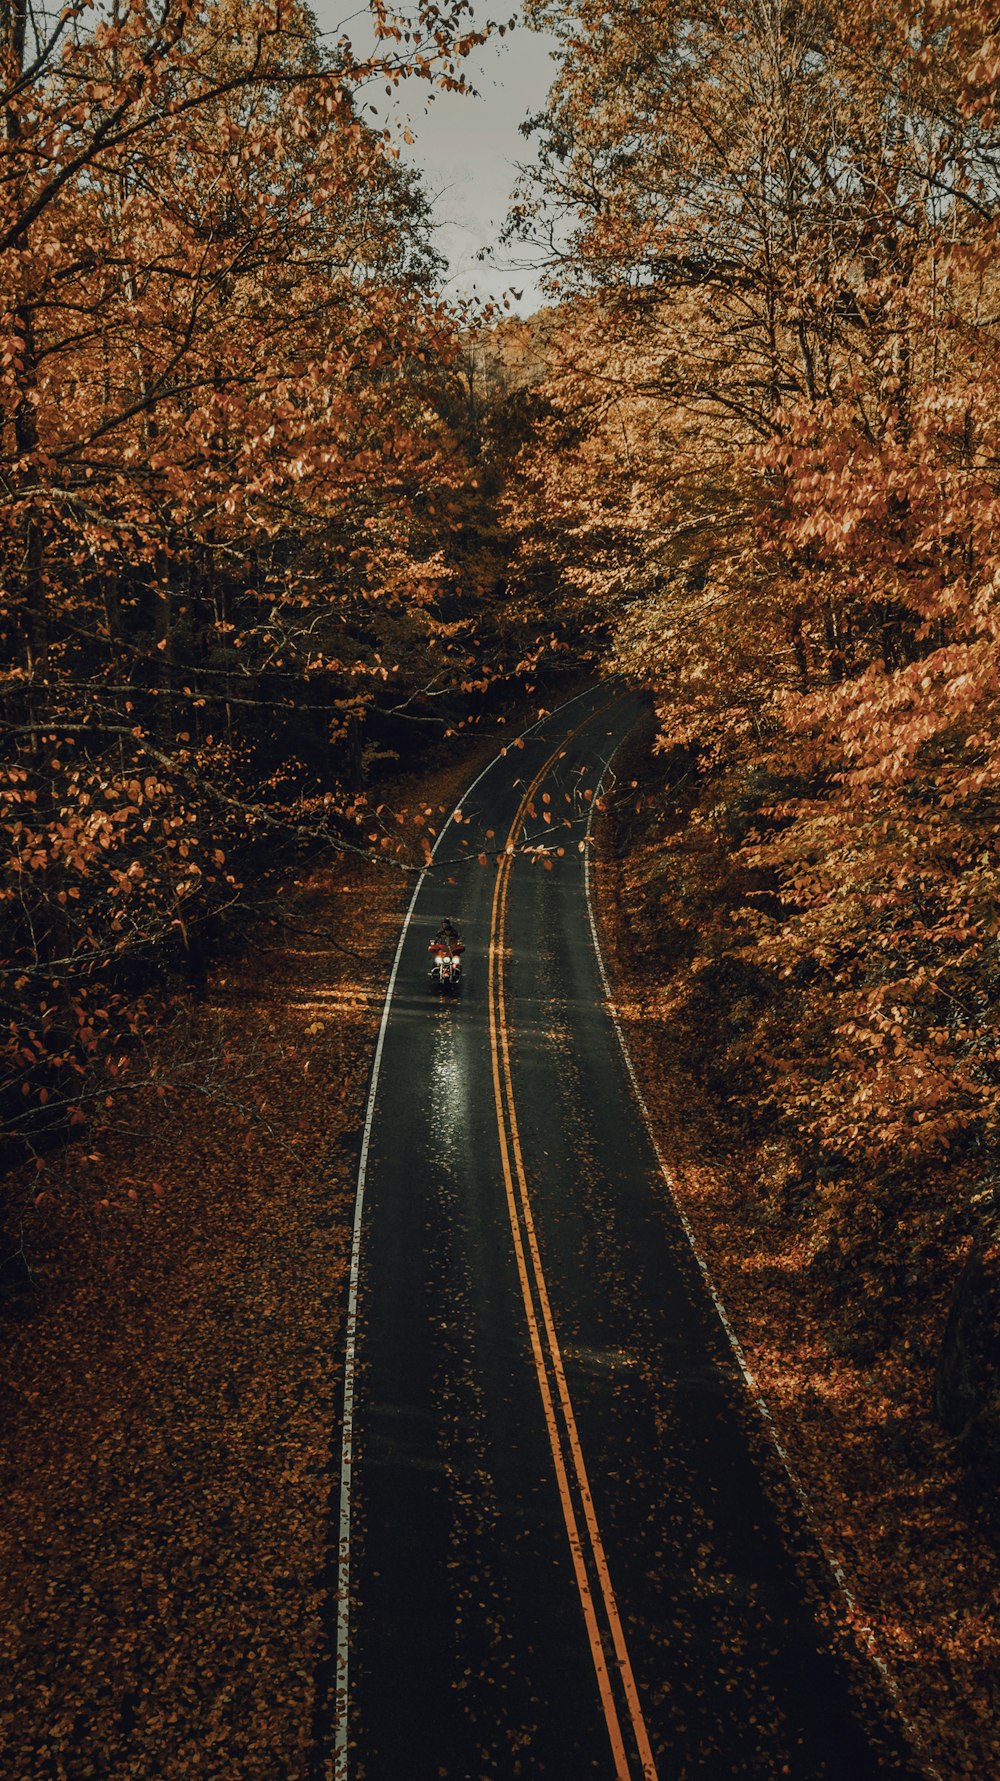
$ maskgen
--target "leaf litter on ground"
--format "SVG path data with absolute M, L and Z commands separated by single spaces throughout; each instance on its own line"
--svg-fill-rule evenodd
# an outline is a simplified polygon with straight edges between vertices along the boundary
M 0 1368 L 4 1432 L 0 1482 L 5 1508 L 0 1540 L 7 1601 L 0 1634 L 0 1773 L 24 1781 L 100 1776 L 132 1781 L 167 1774 L 205 1781 L 310 1775 L 316 1686 L 329 1624 L 328 1545 L 342 1369 L 341 1347 L 359 1128 L 388 967 L 413 877 L 345 857 L 284 888 L 284 922 L 262 926 L 241 957 L 218 965 L 201 1002 L 187 1010 L 154 1048 L 150 1083 L 116 1100 L 112 1129 L 68 1147 L 41 1171 L 31 1259 L 40 1290 L 24 1296 L 5 1333 Z M 420 785 L 425 800 L 448 808 L 497 745 L 483 736 Z M 414 784 L 404 780 L 397 801 L 410 808 Z

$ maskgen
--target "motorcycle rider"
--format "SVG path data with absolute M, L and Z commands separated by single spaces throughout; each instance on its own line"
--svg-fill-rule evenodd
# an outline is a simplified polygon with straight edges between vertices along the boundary
M 464 951 L 464 944 L 454 924 L 450 918 L 445 918 L 441 923 L 436 936 L 429 944 L 428 950 L 433 953 L 448 953 L 454 956 Z
M 461 955 L 464 950 L 464 944 L 451 918 L 446 918 L 440 925 L 437 935 L 429 944 L 428 949 L 431 955 L 430 978 L 440 989 L 458 990 L 462 975 Z

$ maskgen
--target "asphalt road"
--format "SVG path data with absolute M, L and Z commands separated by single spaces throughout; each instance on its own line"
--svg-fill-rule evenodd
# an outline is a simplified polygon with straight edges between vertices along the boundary
M 491 767 L 467 797 L 416 897 L 387 1010 L 365 1158 L 342 1530 L 342 1608 L 337 1781 L 474 1781 L 521 1776 L 560 1781 L 749 1777 L 844 1778 L 914 1774 L 875 1669 L 831 1632 L 835 1588 L 765 1434 L 664 1185 L 604 1000 L 587 907 L 582 839 L 603 765 L 638 715 L 636 699 L 600 687 L 561 709 Z M 462 997 L 439 1002 L 428 989 L 426 944 L 444 915 L 454 916 L 468 941 Z

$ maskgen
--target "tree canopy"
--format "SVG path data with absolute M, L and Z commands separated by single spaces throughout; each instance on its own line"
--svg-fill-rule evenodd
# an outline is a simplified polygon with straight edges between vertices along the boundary
M 811 988 L 802 1030 L 774 1035 L 769 1093 L 784 1117 L 830 1165 L 960 1164 L 974 1188 L 986 1182 L 997 1117 L 996 932 L 998 746 L 998 333 L 996 258 L 1000 160 L 996 44 L 986 7 L 787 6 L 597 6 L 540 2 L 531 17 L 558 33 L 563 55 L 547 111 L 535 121 L 540 169 L 522 185 L 515 226 L 557 245 L 551 263 L 564 319 L 548 385 L 550 409 L 512 495 L 531 519 L 521 551 L 525 575 L 541 542 L 597 618 L 616 620 L 615 662 L 657 689 L 662 745 L 697 749 L 714 820 L 726 809 L 738 851 L 759 890 L 738 909 L 735 933 L 747 959 Z M 708 768 L 732 769 L 724 796 Z
M 405 17 L 376 7 L 374 49 L 362 55 L 345 36 L 326 48 L 300 0 L 78 4 L 53 15 L 10 0 L 0 6 L 0 191 L 0 629 L 2 633 L 4 1010 L 7 1129 L 33 1138 L 77 1118 L 103 1067 L 125 1067 L 128 1035 L 141 1029 L 159 972 L 173 958 L 198 975 L 204 927 L 241 900 L 245 862 L 290 840 L 369 846 L 355 812 L 365 749 L 443 727 L 434 699 L 482 674 L 490 617 L 456 540 L 475 495 L 468 444 L 457 424 L 462 316 L 441 304 L 427 199 L 364 98 L 371 85 L 414 79 L 463 86 L 462 58 L 479 39 L 465 4 L 423 5 Z

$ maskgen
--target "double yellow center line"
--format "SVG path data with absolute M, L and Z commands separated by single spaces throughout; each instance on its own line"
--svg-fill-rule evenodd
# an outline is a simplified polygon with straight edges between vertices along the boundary
M 574 1572 L 618 1781 L 635 1781 L 637 1761 L 643 1781 L 658 1780 L 596 1514 L 542 1266 L 519 1135 L 512 1078 L 504 979 L 505 931 L 509 882 L 518 833 L 540 784 L 585 724 L 581 724 L 554 750 L 525 791 L 500 858 L 492 906 L 489 951 L 489 1021 L 493 1079 L 502 1168 L 517 1268 L 536 1374 Z

